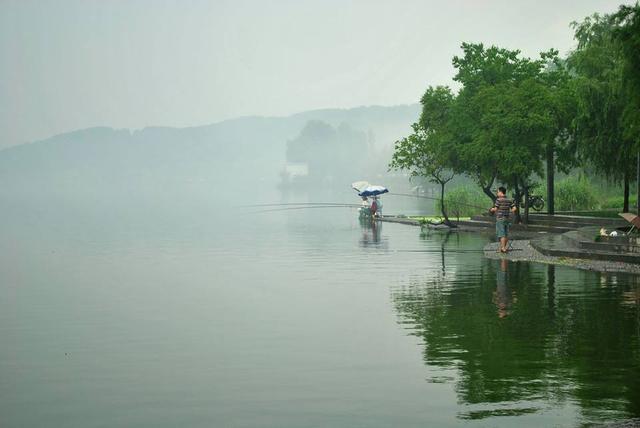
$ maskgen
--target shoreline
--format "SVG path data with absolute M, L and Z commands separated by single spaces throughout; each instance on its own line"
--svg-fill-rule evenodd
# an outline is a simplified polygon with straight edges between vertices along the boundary
M 504 259 L 515 262 L 521 261 L 570 267 L 583 270 L 594 271 L 606 273 L 619 273 L 640 274 L 640 265 L 622 262 L 584 259 L 550 256 L 544 255 L 532 247 L 529 239 L 521 240 L 510 240 L 513 250 L 506 253 L 501 253 L 497 252 L 498 246 L 497 242 L 487 244 L 484 248 L 484 256 L 489 259 L 497 260 Z
M 498 242 L 493 242 L 484 246 L 483 251 L 486 258 L 494 260 L 505 259 L 516 262 L 520 261 L 571 267 L 577 269 L 607 273 L 617 273 L 640 274 L 640 264 L 608 260 L 602 260 L 583 258 L 563 257 L 543 254 L 531 245 L 531 241 L 549 236 L 557 236 L 562 234 L 546 232 L 539 232 L 521 230 L 512 232 L 510 239 L 513 250 L 505 254 L 497 252 Z M 446 232 L 468 232 L 484 234 L 494 237 L 494 229 L 490 227 L 475 227 L 460 225 L 456 228 L 452 228 L 442 225 L 429 226 L 430 230 Z M 381 217 L 380 221 L 421 227 L 420 221 L 404 217 Z

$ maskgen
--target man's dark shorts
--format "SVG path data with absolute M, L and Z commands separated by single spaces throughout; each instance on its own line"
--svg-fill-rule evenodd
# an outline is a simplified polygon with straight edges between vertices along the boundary
M 510 222 L 506 219 L 498 219 L 496 222 L 496 233 L 498 238 L 508 237 L 508 232 L 510 224 Z

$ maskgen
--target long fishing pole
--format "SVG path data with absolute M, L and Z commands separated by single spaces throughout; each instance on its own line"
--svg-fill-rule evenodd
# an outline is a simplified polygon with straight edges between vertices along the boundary
M 426 199 L 437 201 L 441 201 L 443 199 L 439 198 L 425 196 L 409 194 L 399 193 L 392 193 L 390 192 L 386 194 L 392 196 L 401 196 Z M 464 203 L 460 202 L 456 202 L 457 205 L 462 205 L 480 209 L 484 210 L 488 210 L 486 206 L 480 206 L 472 204 Z
M 258 204 L 242 205 L 237 207 L 240 208 L 276 207 L 284 207 L 280 208 L 256 211 L 251 213 L 257 213 L 278 211 L 295 210 L 311 208 L 338 207 L 342 207 L 357 208 L 363 206 L 359 204 L 338 203 L 328 202 L 306 202 L 304 203 L 278 203 Z M 399 196 L 432 200 L 437 201 L 441 201 L 441 198 L 432 197 L 420 195 L 400 193 L 395 193 L 388 192 L 387 196 Z M 487 206 L 481 206 L 473 204 L 458 202 L 457 205 L 462 205 L 483 210 L 487 210 Z
M 394 250 L 395 252 L 418 253 L 437 253 L 439 254 L 443 252 L 443 250 L 441 249 L 434 249 L 432 250 Z M 483 250 L 463 250 L 449 249 L 445 249 L 444 248 L 444 252 L 449 253 L 481 253 L 485 251 Z
M 241 208 L 247 208 L 264 207 L 287 206 L 347 206 L 360 207 L 360 204 L 353 204 L 333 202 L 307 202 L 303 203 L 273 203 L 261 204 L 241 205 L 236 207 Z
M 307 209 L 330 208 L 353 208 L 360 207 L 360 205 L 352 204 L 343 204 L 341 205 L 329 205 L 307 206 L 299 206 L 276 208 L 269 209 L 256 211 L 247 212 L 247 214 L 252 214 L 272 212 Z

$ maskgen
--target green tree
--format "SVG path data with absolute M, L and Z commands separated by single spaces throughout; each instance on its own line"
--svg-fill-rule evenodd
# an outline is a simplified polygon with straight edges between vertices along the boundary
M 626 137 L 636 142 L 636 146 L 640 146 L 640 73 L 637 71 L 640 70 L 640 4 L 636 3 L 634 6 L 621 5 L 618 12 L 613 15 L 612 19 L 615 26 L 613 33 L 613 38 L 620 43 L 622 51 L 622 55 L 625 59 L 624 77 L 627 81 L 630 97 L 629 104 L 624 116 Z M 637 147 L 637 169 L 636 173 L 637 179 L 637 212 L 640 212 L 640 147 Z
M 491 187 L 496 180 L 506 183 L 510 188 L 515 190 L 517 204 L 521 193 L 527 196 L 530 188 L 534 183 L 534 176 L 544 176 L 542 165 L 550 141 L 556 141 L 559 126 L 553 106 L 554 95 L 550 81 L 559 82 L 558 73 L 543 78 L 542 72 L 549 59 L 557 57 L 557 52 L 553 51 L 543 54 L 539 60 L 521 57 L 520 51 L 503 49 L 493 46 L 486 48 L 481 44 L 462 43 L 464 56 L 453 58 L 453 65 L 458 69 L 454 79 L 464 85 L 457 96 L 454 116 L 455 132 L 460 158 L 459 171 L 474 177 L 485 193 L 495 200 Z
M 437 86 L 439 87 L 429 87 L 421 99 L 423 110 L 418 122 L 413 124 L 413 134 L 396 142 L 390 166 L 391 169 L 408 171 L 411 176 L 427 177 L 430 181 L 440 185 L 440 207 L 446 225 L 454 226 L 449 219 L 444 200 L 446 184 L 454 177 L 457 156 L 455 150 L 455 143 L 451 129 L 451 113 L 455 98 L 449 87 Z
M 624 200 L 623 209 L 626 213 L 629 209 L 629 183 L 636 170 L 637 137 L 627 131 L 632 117 L 637 116 L 636 107 L 632 97 L 628 66 L 625 58 L 622 42 L 615 35 L 615 20 L 610 16 L 601 16 L 596 14 L 578 23 L 572 23 L 578 43 L 577 49 L 569 56 L 569 64 L 577 75 L 573 80 L 577 99 L 574 131 L 581 157 L 592 164 L 598 172 L 613 180 L 624 184 Z

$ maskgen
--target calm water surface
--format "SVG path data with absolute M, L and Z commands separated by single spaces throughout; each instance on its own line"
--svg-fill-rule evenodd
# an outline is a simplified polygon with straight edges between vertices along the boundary
M 384 223 L 375 229 L 359 224 L 355 211 L 344 209 L 278 211 L 249 216 L 245 209 L 221 214 L 213 207 L 195 204 L 161 207 L 143 204 L 122 209 L 103 201 L 89 209 L 8 207 L 0 228 L 2 253 L 0 295 L 0 426 L 5 427 L 212 427 L 265 427 L 514 426 L 572 426 L 640 417 L 640 290 L 636 276 L 599 274 L 542 265 L 488 261 L 480 251 L 488 238 L 475 234 L 421 235 L 418 228 Z

